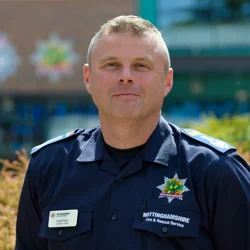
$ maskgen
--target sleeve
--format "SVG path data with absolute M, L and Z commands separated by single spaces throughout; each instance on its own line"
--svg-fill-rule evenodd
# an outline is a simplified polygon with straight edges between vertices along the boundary
M 215 173 L 212 180 L 210 178 L 210 183 L 207 187 L 208 193 L 207 197 L 213 242 L 216 250 L 234 249 L 249 250 L 250 248 L 250 170 L 250 166 L 235 152 L 223 156 L 219 164 L 214 169 Z
M 15 250 L 44 250 L 48 249 L 48 241 L 45 239 L 39 237 L 38 234 L 40 229 L 41 219 L 40 211 L 37 197 L 38 193 L 39 179 L 37 174 L 33 174 L 32 171 L 35 166 L 34 160 L 31 158 L 27 172 L 25 178 L 21 194 L 20 199 L 17 218 L 16 231 L 16 243 Z

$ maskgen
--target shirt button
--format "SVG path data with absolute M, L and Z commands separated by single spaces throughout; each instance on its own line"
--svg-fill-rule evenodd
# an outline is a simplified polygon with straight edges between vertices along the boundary
M 119 182 L 120 182 L 124 179 L 120 178 L 116 180 L 118 181 Z
M 58 233 L 59 236 L 63 235 L 63 230 L 59 230 Z
M 116 220 L 117 219 L 117 215 L 115 214 L 113 215 L 112 216 L 112 220 Z
M 168 230 L 168 228 L 167 227 L 163 227 L 162 230 L 162 232 L 166 233 Z

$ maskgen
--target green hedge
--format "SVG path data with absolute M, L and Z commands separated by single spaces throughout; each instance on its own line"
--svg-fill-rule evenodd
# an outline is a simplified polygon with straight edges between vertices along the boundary
M 218 120 L 216 117 L 203 117 L 202 122 L 198 123 L 193 122 L 185 125 L 185 127 L 195 129 L 202 133 L 222 140 L 236 147 L 241 147 L 243 152 L 250 151 L 250 114 L 243 116 L 236 115 L 232 117 L 226 116 Z

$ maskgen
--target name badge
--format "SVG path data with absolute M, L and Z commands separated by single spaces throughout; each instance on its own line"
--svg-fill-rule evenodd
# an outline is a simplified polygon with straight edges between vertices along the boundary
M 77 225 L 78 211 L 77 209 L 73 209 L 71 210 L 64 210 L 50 211 L 49 218 L 48 226 L 49 228 L 66 227 L 74 227 Z

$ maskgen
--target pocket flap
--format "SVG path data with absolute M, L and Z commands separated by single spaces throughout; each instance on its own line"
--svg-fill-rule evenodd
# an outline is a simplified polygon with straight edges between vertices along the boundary
M 52 240 L 64 241 L 74 236 L 87 232 L 91 230 L 92 214 L 92 210 L 88 209 L 78 209 L 78 214 L 77 225 L 74 227 L 62 227 L 50 228 L 48 227 L 49 217 L 49 212 L 45 213 L 42 219 L 42 223 L 40 229 L 39 236 L 45 238 Z
M 195 237 L 198 235 L 199 229 L 200 214 L 189 210 L 169 207 L 170 208 L 158 209 L 153 209 L 147 208 L 137 214 L 134 220 L 133 228 L 137 229 L 144 230 L 151 232 L 161 237 Z

